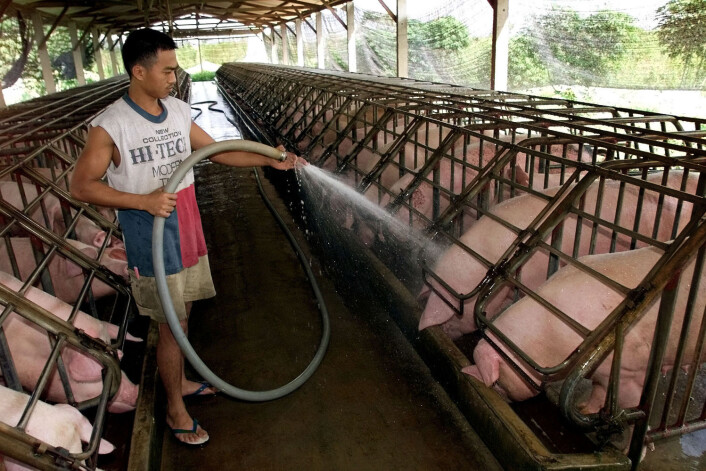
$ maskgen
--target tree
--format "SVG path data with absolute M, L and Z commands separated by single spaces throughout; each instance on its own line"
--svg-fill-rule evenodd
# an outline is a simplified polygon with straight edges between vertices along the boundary
M 33 43 L 31 30 L 26 23 L 20 11 L 17 11 L 17 20 L 8 18 L 0 23 L 0 57 L 7 58 L 14 58 L 11 63 L 5 64 L 0 64 L 2 71 L 2 88 L 10 88 L 21 76 L 30 56 L 31 48 Z
M 533 37 L 537 50 L 541 51 L 541 55 L 553 59 L 548 62 L 555 81 L 559 80 L 569 83 L 576 83 L 590 85 L 598 78 L 604 76 L 624 55 L 635 38 L 637 31 L 632 17 L 623 13 L 607 11 L 601 11 L 583 19 L 576 11 L 567 10 L 544 15 L 538 19 L 538 32 L 528 32 L 528 36 Z
M 695 70 L 697 75 L 703 73 L 706 66 L 704 62 L 706 57 L 706 0 L 670 0 L 667 4 L 659 8 L 656 13 L 656 19 L 660 22 L 657 31 L 659 40 L 670 57 L 674 59 L 681 59 L 685 64 L 684 74 L 692 66 Z

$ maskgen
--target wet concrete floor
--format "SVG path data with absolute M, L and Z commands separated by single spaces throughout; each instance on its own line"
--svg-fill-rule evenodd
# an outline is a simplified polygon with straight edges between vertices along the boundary
M 187 404 L 190 412 L 212 436 L 208 445 L 201 449 L 186 448 L 164 431 L 161 470 L 230 469 L 386 470 L 395 469 L 500 469 L 495 460 L 392 321 L 382 312 L 349 310 L 313 260 L 313 265 L 331 320 L 331 343 L 322 364 L 307 383 L 287 397 L 265 403 L 250 403 L 223 396 L 193 399 Z M 210 368 L 225 380 L 240 388 L 259 390 L 276 387 L 294 378 L 308 364 L 320 340 L 321 324 L 313 292 L 289 243 L 262 201 L 251 169 L 234 169 L 212 164 L 197 165 L 197 190 L 217 297 L 194 304 L 188 334 L 195 349 Z M 272 187 L 263 179 L 268 195 L 300 239 L 304 241 Z M 220 140 L 224 131 L 212 125 L 207 130 Z M 196 90 L 192 102 L 203 100 Z M 189 368 L 186 373 L 192 378 L 199 377 Z

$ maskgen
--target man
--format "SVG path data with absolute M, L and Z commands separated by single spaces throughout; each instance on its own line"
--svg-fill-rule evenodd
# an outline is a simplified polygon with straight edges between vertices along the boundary
M 182 396 L 216 394 L 216 390 L 207 384 L 188 381 L 184 374 L 184 359 L 168 325 L 158 297 L 152 264 L 151 241 L 154 215 L 166 218 L 164 239 L 165 267 L 171 297 L 182 327 L 186 332 L 192 301 L 215 296 L 198 208 L 195 197 L 193 172 L 189 171 L 174 193 L 165 193 L 163 186 L 175 169 L 191 152 L 215 141 L 191 119 L 190 105 L 168 95 L 176 83 L 176 45 L 170 37 L 155 30 L 143 29 L 134 31 L 129 35 L 122 50 L 123 61 L 130 78 L 129 91 L 93 120 L 89 129 L 86 145 L 76 164 L 71 183 L 71 193 L 76 199 L 99 205 L 117 208 L 127 253 L 133 295 L 141 314 L 149 316 L 159 322 L 159 340 L 157 346 L 157 364 L 167 397 L 166 422 L 175 437 L 184 444 L 194 446 L 207 443 L 209 435 L 186 410 Z M 298 159 L 296 155 L 283 152 L 287 160 L 279 162 L 260 155 L 244 152 L 224 152 L 211 157 L 211 161 L 231 166 L 246 167 L 268 165 L 280 170 L 293 169 Z M 101 180 L 107 172 L 108 185 Z

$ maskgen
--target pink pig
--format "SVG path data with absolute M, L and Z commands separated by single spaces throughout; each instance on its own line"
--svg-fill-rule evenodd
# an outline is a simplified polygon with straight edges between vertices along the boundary
M 13 312 L 3 325 L 14 362 L 23 387 L 32 391 L 50 354 L 51 348 L 45 331 Z M 101 393 L 103 385 L 101 374 L 102 365 L 92 358 L 69 346 L 64 349 L 62 354 L 70 380 L 75 400 L 79 402 L 96 397 Z M 74 326 L 90 336 L 101 340 L 107 344 L 111 338 L 117 338 L 118 329 L 116 325 L 100 321 L 80 311 L 73 322 Z M 38 289 L 31 287 L 26 291 L 26 298 L 63 320 L 68 319 L 73 307 Z M 122 372 L 122 380 L 118 391 L 109 404 L 109 411 L 114 412 L 125 412 L 135 408 L 138 389 Z M 58 402 L 66 401 L 65 393 L 56 370 L 50 378 L 45 394 L 47 400 Z M 0 283 L 16 292 L 21 288 L 22 283 L 12 276 L 0 271 Z M 128 334 L 127 340 L 140 340 Z
M 66 230 L 66 226 L 59 198 L 49 191 L 43 198 L 47 213 L 47 219 L 43 216 L 41 205 L 37 203 L 29 216 L 34 220 L 59 235 L 63 235 Z M 16 208 L 22 210 L 24 206 L 20 192 L 20 185 L 23 190 L 28 204 L 38 196 L 36 185 L 29 183 L 18 184 L 12 181 L 0 181 L 0 193 L 3 199 Z M 99 228 L 96 223 L 84 216 L 80 216 L 75 226 L 76 235 L 81 242 L 101 248 L 106 236 L 106 232 Z M 109 245 L 124 248 L 123 242 L 113 236 Z
M 474 295 L 463 302 L 465 315 L 459 318 L 447 302 L 460 310 L 459 300 L 434 280 L 430 283 L 439 293 L 431 291 L 427 286 L 419 296 L 429 296 L 419 324 L 420 330 L 440 323 L 444 331 L 452 338 L 475 331 L 476 327 L 472 312 L 475 301 Z M 489 266 L 457 245 L 452 245 L 436 263 L 434 271 L 459 294 L 469 293 L 478 286 L 487 273 Z M 489 216 L 483 216 L 460 238 L 460 242 L 473 250 L 491 264 L 496 264 L 517 237 L 517 233 Z M 545 199 L 529 194 L 524 194 L 501 203 L 491 209 L 490 213 L 522 230 L 528 226 L 547 204 Z M 547 277 L 548 256 L 545 251 L 539 251 L 522 267 L 522 282 L 531 289 L 539 286 Z M 639 192 L 639 187 L 627 184 L 622 196 L 622 208 L 619 219 L 622 227 L 633 228 Z M 616 206 L 620 193 L 620 183 L 616 180 L 607 180 L 602 194 L 601 217 L 605 220 L 614 221 L 617 210 Z M 674 197 L 666 197 L 664 201 L 657 239 L 663 241 L 670 240 L 678 204 Z M 639 233 L 651 236 L 654 225 L 658 196 L 656 192 L 645 191 Z M 572 214 L 565 219 L 561 250 L 565 253 L 571 253 L 576 226 L 576 216 Z M 602 225 L 597 233 L 595 253 L 609 253 L 612 232 Z M 584 218 L 582 225 L 582 241 L 578 251 L 579 256 L 589 254 L 592 223 Z M 510 301 L 511 292 L 508 287 L 502 296 L 497 296 L 492 304 L 488 306 L 488 315 L 492 316 Z M 594 213 L 599 187 L 595 182 L 585 193 L 585 207 L 587 212 Z M 630 239 L 622 234 L 617 237 L 615 251 L 624 251 L 630 249 Z M 667 185 L 677 189 L 681 183 L 681 173 L 671 172 Z M 680 228 L 688 221 L 692 205 L 685 203 L 680 215 Z M 692 172 L 688 177 L 687 192 L 695 191 L 698 175 Z M 662 173 L 650 175 L 648 181 L 661 182 Z M 546 195 L 556 194 L 559 186 L 541 191 Z
M 531 298 L 524 297 L 493 320 L 494 325 L 541 366 L 550 367 L 560 364 L 583 340 L 574 330 Z M 534 291 L 540 296 L 586 328 L 593 330 L 623 301 L 624 295 L 578 268 L 568 264 Z M 640 319 L 627 331 L 620 370 L 619 405 L 624 408 L 638 406 L 641 395 L 660 303 L 657 298 Z M 473 356 L 475 365 L 464 368 L 464 372 L 479 379 L 510 400 L 519 401 L 535 396 L 538 392 L 525 383 L 515 371 L 500 356 L 487 341 L 482 340 L 475 349 Z M 579 261 L 628 288 L 634 288 L 639 284 L 662 255 L 662 250 L 651 247 L 623 252 L 580 257 Z M 667 370 L 673 367 L 695 262 L 693 257 L 682 271 L 663 369 Z M 604 404 L 608 385 L 612 357 L 611 353 L 592 374 L 593 387 L 590 399 L 581 407 L 584 413 L 596 413 Z M 706 306 L 706 298 L 703 294 L 706 271 L 702 271 L 699 282 L 700 287 L 693 311 L 692 325 L 699 326 Z M 688 364 L 692 361 L 695 349 L 696 336 L 690 334 L 683 364 Z M 522 368 L 539 383 L 539 377 L 532 369 Z M 514 353 L 502 348 L 513 358 Z
M 77 454 L 83 451 L 81 442 L 89 442 L 92 434 L 92 426 L 86 417 L 73 407 L 66 404 L 51 405 L 44 402 L 38 401 L 25 429 L 26 433 L 54 447 L 67 449 L 71 454 Z M 0 386 L 0 421 L 11 426 L 16 426 L 19 421 L 29 399 L 28 395 Z M 35 469 L 9 457 L 0 457 L 0 466 L 4 462 L 6 471 L 15 471 Z M 100 455 L 112 452 L 115 446 L 101 438 L 98 451 Z
M 66 303 L 75 303 L 85 280 L 83 272 L 79 266 L 59 254 L 55 254 L 48 265 L 55 296 Z M 19 270 L 20 278 L 25 280 L 37 265 L 34 256 L 29 238 L 15 237 L 10 240 Z M 101 264 L 123 278 L 128 280 L 127 259 L 124 249 L 107 247 L 100 260 Z M 115 293 L 115 289 L 96 278 L 92 283 L 93 296 L 98 298 Z M 0 270 L 9 273 L 13 273 L 6 245 L 4 240 L 0 240 Z M 81 251 L 90 258 L 95 259 L 98 254 L 98 248 L 70 239 L 66 242 Z

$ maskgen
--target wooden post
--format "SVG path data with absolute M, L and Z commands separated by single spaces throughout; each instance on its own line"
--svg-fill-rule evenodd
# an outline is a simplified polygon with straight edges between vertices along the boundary
M 317 67 L 320 69 L 325 69 L 325 40 L 323 22 L 323 12 L 319 11 L 321 12 L 316 13 L 316 33 L 317 55 Z
M 82 56 L 82 49 L 81 45 L 78 41 L 77 27 L 75 22 L 71 21 L 69 25 L 69 29 L 76 75 L 77 80 L 79 85 L 81 86 L 86 84 L 83 65 Z
M 271 40 L 272 47 L 271 58 L 271 63 L 273 64 L 277 64 L 279 63 L 277 50 L 276 33 L 275 28 L 273 25 L 271 28 L 270 26 Z
M 91 32 L 92 36 L 94 51 L 94 55 L 99 76 L 100 81 L 105 79 L 105 75 L 103 67 L 101 50 L 99 42 L 99 34 L 97 28 L 93 27 Z
M 509 11 L 509 0 L 496 0 L 494 11 L 493 32 L 491 58 L 491 82 L 490 87 L 494 90 L 507 90 L 508 84 L 508 67 L 509 45 L 509 25 L 508 21 Z
M 408 25 L 407 0 L 397 0 L 397 77 L 408 77 Z
M 52 72 L 51 62 L 48 52 L 46 41 L 43 40 L 44 38 L 43 24 L 40 11 L 36 11 L 33 15 L 33 22 L 34 26 L 36 43 L 40 46 L 38 50 L 38 54 L 42 71 L 43 78 L 45 83 L 47 94 L 56 93 L 56 88 Z
M 356 40 L 356 27 L 354 11 L 354 1 L 352 0 L 346 4 L 347 18 L 347 35 L 348 57 L 348 72 L 357 72 Z
M 110 52 L 111 64 L 113 72 L 113 76 L 117 76 L 119 74 L 118 65 L 114 48 L 114 44 L 111 33 L 108 33 L 107 40 Z
M 304 64 L 304 46 L 302 24 L 302 20 L 298 18 L 295 22 L 296 39 L 297 59 L 297 65 L 303 68 Z
M 272 50 L 271 43 L 269 37 L 265 32 L 263 28 L 262 35 L 262 39 L 265 47 L 266 57 L 271 60 L 272 54 Z
M 281 37 L 282 51 L 282 63 L 285 65 L 289 65 L 289 53 L 287 41 L 287 31 L 286 24 L 282 23 L 280 26 Z
M 0 81 L 0 109 L 5 109 L 7 105 L 6 104 L 2 87 L 2 83 Z

